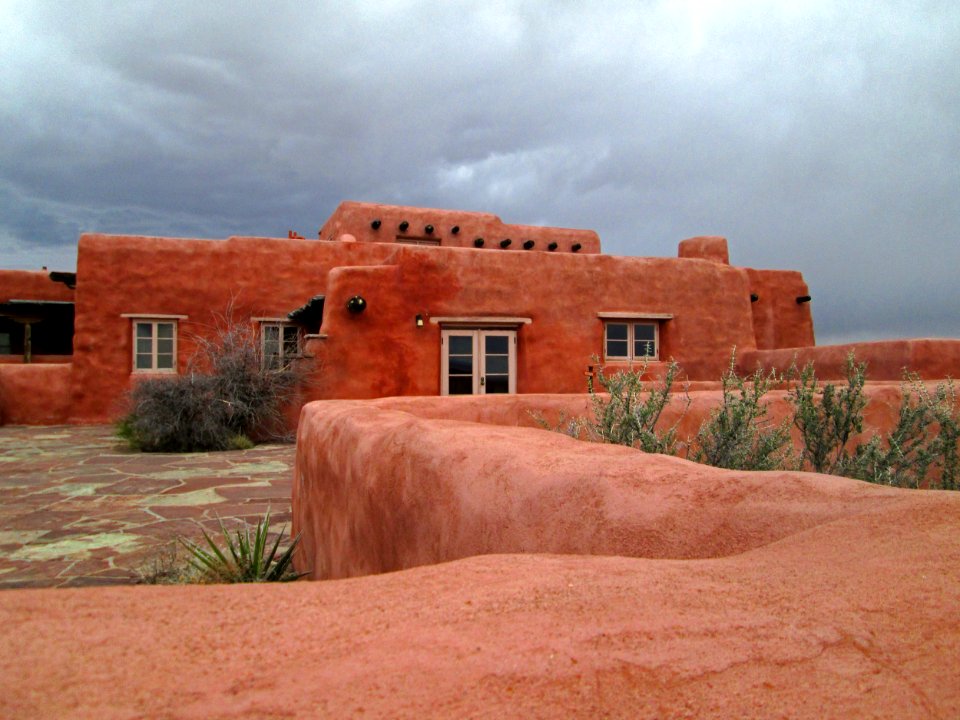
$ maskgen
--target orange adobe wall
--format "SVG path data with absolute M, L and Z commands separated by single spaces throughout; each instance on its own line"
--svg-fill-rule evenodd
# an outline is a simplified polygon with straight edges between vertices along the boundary
M 66 301 L 74 301 L 74 291 L 61 282 L 55 282 L 50 279 L 50 272 L 43 271 L 0 270 L 0 303 L 5 303 L 12 299 L 29 300 Z

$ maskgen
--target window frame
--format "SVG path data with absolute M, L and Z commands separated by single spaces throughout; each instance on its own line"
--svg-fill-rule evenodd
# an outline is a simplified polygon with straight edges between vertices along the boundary
M 299 325 L 290 321 L 277 318 L 255 318 L 259 325 L 259 337 L 262 367 L 269 369 L 282 369 L 288 367 L 292 361 L 303 357 L 303 334 Z M 278 334 L 276 340 L 278 347 L 278 354 L 267 353 L 267 335 L 265 331 L 269 328 L 278 328 Z M 285 335 L 285 329 L 292 329 L 296 334 L 296 340 L 295 353 L 286 353 L 287 345 Z M 275 363 L 271 361 L 273 357 L 279 360 Z
M 517 374 L 517 328 L 497 326 L 458 326 L 441 328 L 441 363 L 440 396 L 464 395 L 516 394 Z M 472 364 L 471 375 L 472 391 L 468 393 L 449 393 L 450 370 L 449 365 L 451 337 L 464 337 L 471 336 L 471 360 Z M 507 375 L 507 393 L 488 393 L 486 379 L 486 359 L 488 355 L 486 351 L 486 342 L 487 337 L 505 337 L 507 341 L 507 373 L 490 373 L 497 376 Z M 493 356 L 502 357 L 502 353 L 492 353 Z M 468 377 L 465 373 L 454 376 Z
M 660 358 L 660 319 L 632 318 L 605 318 L 603 322 L 603 356 L 605 362 L 658 362 Z M 627 326 L 627 355 L 610 355 L 609 350 L 609 330 L 610 326 Z M 653 327 L 653 353 L 648 355 L 636 355 L 636 326 Z M 617 341 L 623 341 L 617 337 Z
M 132 318 L 132 373 L 139 374 L 178 374 L 178 318 L 149 317 Z M 165 338 L 159 338 L 159 329 L 161 325 L 169 325 L 171 329 L 171 339 L 172 343 L 171 356 L 171 368 L 159 368 L 159 340 Z M 150 367 L 139 367 L 138 358 L 145 354 L 138 351 L 139 340 L 144 339 L 139 336 L 138 331 L 139 326 L 150 326 Z

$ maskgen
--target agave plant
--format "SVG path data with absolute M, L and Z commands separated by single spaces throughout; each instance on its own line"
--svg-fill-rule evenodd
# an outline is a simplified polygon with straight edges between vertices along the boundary
M 300 540 L 300 535 L 294 538 L 289 547 L 278 556 L 278 551 L 286 526 L 281 531 L 268 552 L 267 543 L 270 514 L 269 509 L 263 518 L 259 520 L 251 537 L 251 525 L 243 521 L 242 527 L 231 533 L 219 517 L 218 521 L 227 547 L 221 549 L 210 535 L 203 529 L 203 536 L 209 549 L 185 539 L 179 539 L 191 556 L 189 562 L 201 575 L 206 582 L 221 583 L 288 582 L 299 578 L 307 573 L 297 573 L 292 566 L 293 554 Z

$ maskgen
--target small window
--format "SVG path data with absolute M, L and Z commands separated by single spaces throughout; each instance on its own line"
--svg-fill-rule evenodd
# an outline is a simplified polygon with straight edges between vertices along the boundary
M 659 351 L 658 344 L 659 327 L 657 323 L 649 322 L 606 322 L 605 327 L 605 360 L 657 360 Z
M 0 355 L 12 355 L 12 347 L 11 334 L 3 331 L 0 335 Z
M 165 320 L 138 320 L 133 323 L 133 366 L 134 372 L 159 372 L 176 373 L 176 322 Z
M 291 360 L 301 355 L 300 344 L 300 332 L 298 326 L 289 323 L 261 323 L 262 354 L 264 366 L 273 369 L 279 369 L 287 366 Z

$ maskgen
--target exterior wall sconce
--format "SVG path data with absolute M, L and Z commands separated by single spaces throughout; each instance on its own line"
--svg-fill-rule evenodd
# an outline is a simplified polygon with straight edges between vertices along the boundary
M 434 230 L 434 226 L 431 224 L 429 224 L 425 226 L 424 230 L 427 235 L 429 235 L 433 234 Z
M 531 240 L 528 240 L 523 243 L 524 250 L 528 250 L 532 249 L 535 245 L 535 241 Z
M 554 242 L 552 242 L 547 245 L 549 251 L 554 251 L 558 248 L 558 243 Z
M 581 243 L 576 243 L 571 246 L 572 253 L 573 252 L 578 252 L 582 247 Z
M 423 315 L 418 313 L 415 317 L 415 324 L 417 328 L 421 328 L 424 327 L 424 320 Z
M 363 312 L 367 306 L 366 300 L 361 295 L 356 295 L 348 299 L 346 306 L 347 310 L 351 313 L 358 314 Z
M 409 222 L 405 220 L 400 223 L 398 227 L 401 232 L 406 232 L 409 227 Z
M 512 243 L 511 239 L 508 238 L 503 240 L 500 243 L 500 247 L 503 248 L 507 248 Z
M 381 220 L 379 219 L 374 219 L 371 223 L 370 225 L 373 230 L 377 230 L 380 228 L 381 224 Z
M 808 295 L 803 295 L 805 296 L 799 296 L 796 298 L 796 302 L 798 305 L 810 302 L 812 298 Z
M 751 303 L 755 303 L 759 300 L 759 296 L 755 293 L 751 293 L 750 295 L 750 299 Z
M 474 247 L 479 248 L 483 247 L 484 245 L 484 238 L 480 237 L 479 237 L 474 240 Z
M 460 230 L 460 226 L 456 225 L 451 228 L 451 234 L 455 235 L 459 234 Z

